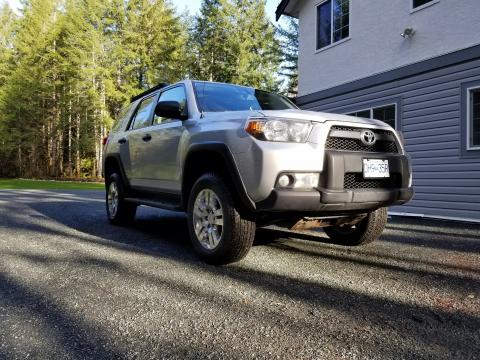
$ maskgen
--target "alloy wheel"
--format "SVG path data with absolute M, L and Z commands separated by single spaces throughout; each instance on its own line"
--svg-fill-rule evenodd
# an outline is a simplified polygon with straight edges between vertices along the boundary
M 193 222 L 196 236 L 202 246 L 208 250 L 212 250 L 216 248 L 220 242 L 223 230 L 224 222 L 224 215 L 220 200 L 213 190 L 207 189 L 202 189 L 197 195 L 194 203 L 193 214 Z

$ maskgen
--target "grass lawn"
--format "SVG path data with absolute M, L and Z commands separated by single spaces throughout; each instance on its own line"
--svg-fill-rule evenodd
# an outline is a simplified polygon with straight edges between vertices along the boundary
M 104 190 L 104 184 L 102 183 L 61 181 L 41 180 L 13 179 L 0 179 L 0 190 L 11 189 L 32 189 L 55 190 Z

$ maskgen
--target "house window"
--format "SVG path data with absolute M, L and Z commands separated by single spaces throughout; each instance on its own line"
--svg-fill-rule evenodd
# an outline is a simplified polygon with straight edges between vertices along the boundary
M 366 118 L 381 120 L 396 129 L 396 122 L 397 117 L 396 104 L 389 105 L 378 107 L 374 107 L 355 112 L 349 113 L 347 115 Z
M 316 46 L 317 50 L 349 37 L 349 22 L 350 0 L 327 0 L 317 6 L 317 42 Z
M 472 89 L 469 89 L 468 100 L 468 124 L 467 128 L 468 148 L 469 150 L 476 149 L 480 149 L 480 88 L 476 88 Z
M 432 3 L 437 1 L 439 0 L 411 0 L 413 1 L 412 6 L 413 10 L 414 9 L 421 7 L 430 3 Z
M 386 107 L 373 108 L 372 110 L 373 114 L 372 118 L 380 120 L 386 123 L 391 126 L 391 127 L 396 128 L 396 106 L 394 105 L 384 106 Z
M 371 118 L 372 117 L 371 113 L 371 109 L 366 109 L 368 110 L 364 110 L 356 112 L 354 112 L 347 115 L 349 115 L 357 117 L 367 118 Z

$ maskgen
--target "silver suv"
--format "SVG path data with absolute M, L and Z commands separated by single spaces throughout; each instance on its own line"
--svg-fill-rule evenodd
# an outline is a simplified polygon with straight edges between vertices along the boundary
M 247 254 L 253 242 L 256 228 L 273 224 L 299 230 L 322 227 L 333 242 L 345 245 L 359 245 L 373 241 L 381 235 L 387 220 L 386 206 L 406 203 L 413 195 L 410 162 L 400 138 L 391 127 L 380 121 L 327 113 L 301 111 L 285 97 L 252 88 L 228 84 L 186 80 L 173 85 L 161 84 L 133 98 L 131 104 L 122 111 L 107 140 L 104 153 L 104 170 L 106 189 L 106 207 L 109 220 L 115 224 L 124 224 L 133 220 L 138 204 L 187 212 L 189 232 L 194 248 L 201 257 L 210 263 L 223 264 L 240 260 Z

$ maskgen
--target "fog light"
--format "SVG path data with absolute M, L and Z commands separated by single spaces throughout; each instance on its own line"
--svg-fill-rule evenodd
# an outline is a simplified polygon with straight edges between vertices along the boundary
M 293 185 L 293 188 L 298 189 L 309 189 L 317 187 L 319 182 L 319 174 L 317 173 L 296 173 L 292 175 L 294 175 L 295 181 Z
M 287 175 L 281 175 L 278 180 L 278 185 L 281 187 L 287 187 L 292 184 L 290 183 L 292 182 L 290 177 Z

